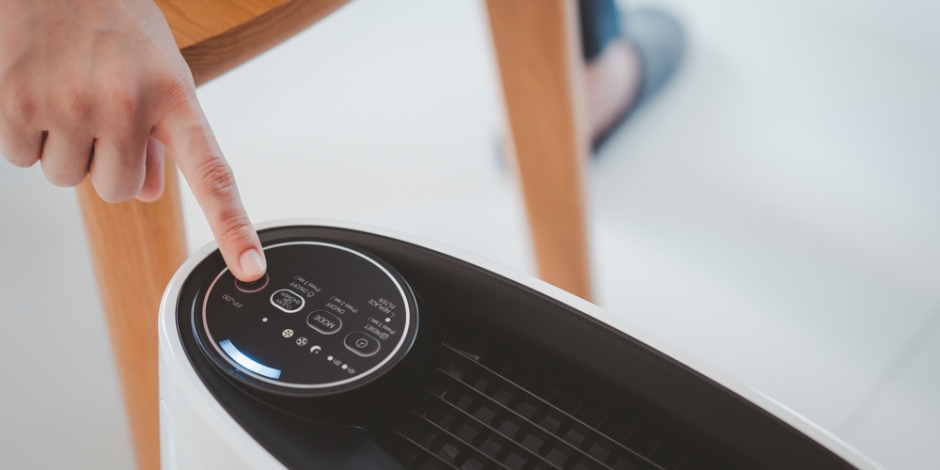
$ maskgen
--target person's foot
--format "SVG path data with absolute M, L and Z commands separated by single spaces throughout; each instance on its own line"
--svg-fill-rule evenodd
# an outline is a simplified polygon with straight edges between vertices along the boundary
M 623 17 L 622 24 L 624 32 L 623 36 L 609 43 L 602 53 L 586 65 L 586 75 L 589 117 L 592 142 L 595 149 L 602 144 L 636 107 L 659 91 L 673 75 L 684 55 L 685 37 L 683 29 L 676 19 L 664 12 L 652 9 L 634 10 Z
M 641 83 L 641 63 L 638 53 L 626 38 L 620 37 L 607 45 L 601 54 L 586 65 L 586 79 L 589 119 L 592 143 L 615 126 L 623 115 L 627 113 L 634 103 L 639 92 Z

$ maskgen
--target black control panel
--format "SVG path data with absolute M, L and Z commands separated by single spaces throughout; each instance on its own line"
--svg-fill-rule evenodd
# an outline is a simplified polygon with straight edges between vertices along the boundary
M 417 304 L 408 284 L 392 267 L 367 253 L 333 243 L 306 240 L 279 243 L 265 247 L 268 268 L 267 275 L 250 284 L 239 281 L 226 268 L 217 274 L 194 309 L 193 328 L 201 350 L 220 368 L 241 381 L 254 387 L 286 395 L 309 396 L 329 395 L 358 387 L 375 379 L 395 365 L 408 351 L 415 339 L 418 323 Z

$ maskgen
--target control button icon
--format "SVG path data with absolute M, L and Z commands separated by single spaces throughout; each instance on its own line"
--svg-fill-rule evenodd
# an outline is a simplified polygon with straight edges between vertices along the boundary
M 342 321 L 335 315 L 323 310 L 317 310 L 309 314 L 306 320 L 308 326 L 325 335 L 330 335 L 339 331 L 342 326 Z
M 255 293 L 260 291 L 264 289 L 267 285 L 269 281 L 269 277 L 267 273 L 264 276 L 257 280 L 252 282 L 245 282 L 235 279 L 235 285 L 238 290 L 245 293 Z
M 282 289 L 273 293 L 271 297 L 271 303 L 279 309 L 287 313 L 294 313 L 302 309 L 305 302 L 303 297 L 293 291 L 286 289 Z
M 349 350 L 362 357 L 368 357 L 377 353 L 380 348 L 379 341 L 363 332 L 353 332 L 345 337 L 344 344 Z
M 315 345 L 310 348 L 310 352 L 318 355 L 322 348 L 318 345 Z
M 296 344 L 299 346 L 305 346 L 308 342 L 307 338 L 305 337 L 300 337 L 296 340 Z
M 292 329 L 286 329 L 282 331 L 282 336 L 286 338 L 289 338 L 293 336 L 294 332 Z

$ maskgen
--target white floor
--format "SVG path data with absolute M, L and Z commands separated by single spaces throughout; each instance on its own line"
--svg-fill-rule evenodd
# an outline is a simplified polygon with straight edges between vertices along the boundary
M 689 26 L 690 53 L 674 84 L 630 121 L 601 154 L 590 170 L 593 246 L 599 303 L 812 419 L 891 469 L 940 468 L 940 235 L 940 32 L 940 4 L 914 1 L 676 0 L 666 2 Z M 527 271 L 533 266 L 516 186 L 497 153 L 501 140 L 502 113 L 483 15 L 474 0 L 388 2 L 359 0 L 282 46 L 201 89 L 201 100 L 237 175 L 246 206 L 255 221 L 298 216 L 347 219 L 403 230 L 448 243 Z M 132 457 L 120 397 L 73 191 L 46 185 L 38 168 L 19 170 L 2 163 L 0 177 L 0 306 L 0 468 L 130 468 Z M 190 194 L 184 196 L 191 250 L 211 237 Z

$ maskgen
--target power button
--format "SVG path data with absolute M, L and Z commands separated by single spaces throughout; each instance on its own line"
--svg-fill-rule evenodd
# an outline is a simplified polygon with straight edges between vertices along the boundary
M 346 336 L 344 343 L 347 348 L 354 353 L 363 357 L 368 357 L 377 353 L 380 347 L 377 339 L 363 332 L 353 332 Z
M 267 273 L 259 279 L 255 281 L 251 282 L 245 282 L 235 279 L 235 285 L 238 290 L 245 293 L 255 293 L 260 291 L 264 289 L 267 285 L 269 281 L 269 277 Z

